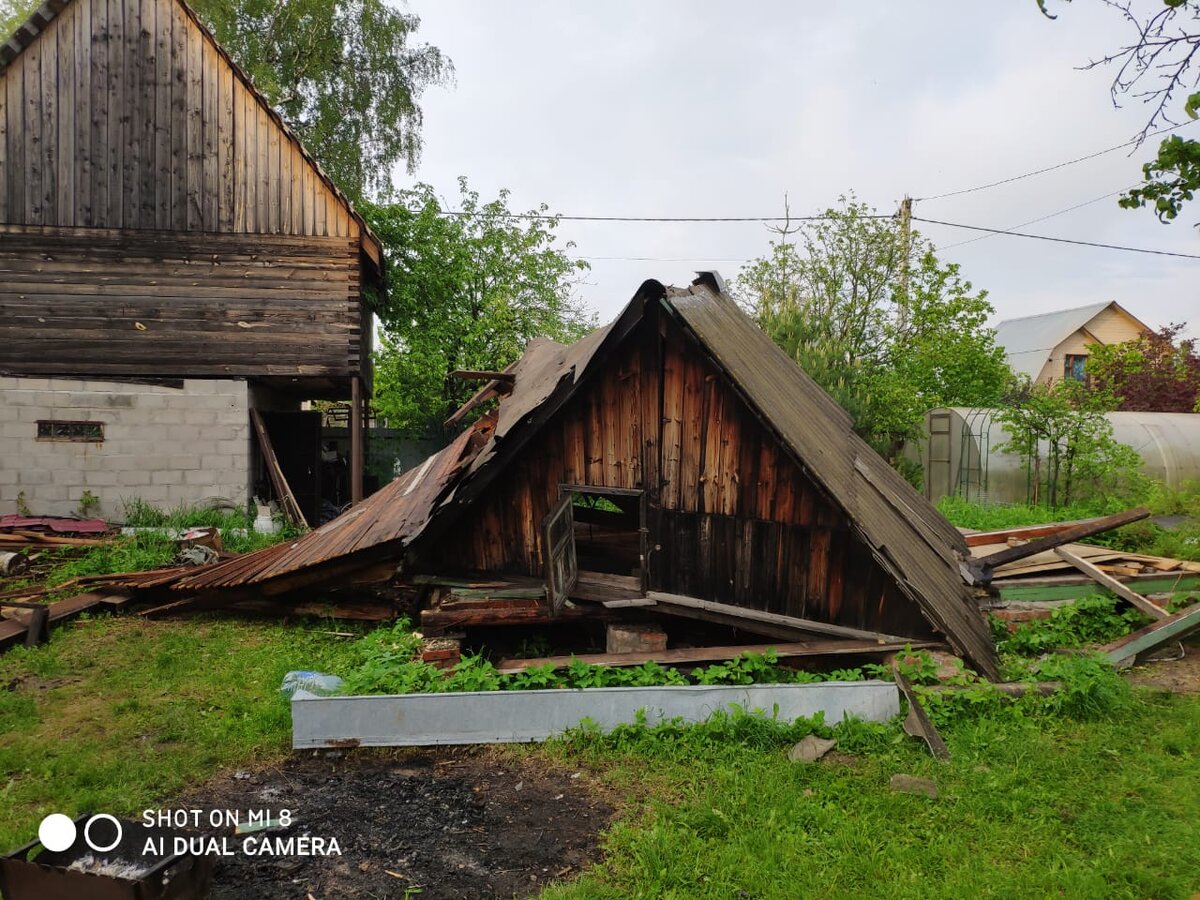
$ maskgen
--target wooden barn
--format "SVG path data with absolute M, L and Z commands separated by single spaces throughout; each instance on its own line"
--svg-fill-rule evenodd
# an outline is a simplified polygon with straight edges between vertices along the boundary
M 215 495 L 243 505 L 259 480 L 250 411 L 259 411 L 301 508 L 314 519 L 323 499 L 341 503 L 362 496 L 361 411 L 370 386 L 371 317 L 363 292 L 382 290 L 381 248 L 376 237 L 262 96 L 182 0 L 48 0 L 0 49 L 0 513 L 16 511 L 17 500 L 37 513 L 69 513 L 85 493 L 101 502 L 101 512 L 120 515 L 119 500 L 133 497 L 162 505 L 194 503 Z M 318 413 L 301 412 L 302 400 L 352 400 L 350 450 L 331 462 Z
M 960 560 L 968 554 L 963 538 L 929 503 L 853 433 L 849 417 L 725 295 L 718 276 L 708 273 L 684 291 L 647 281 L 616 321 L 571 346 L 535 340 L 521 360 L 486 383 L 467 407 L 500 399 L 452 444 L 348 513 L 299 540 L 183 578 L 174 589 L 195 592 L 230 591 L 230 597 L 277 594 L 349 580 L 398 579 L 436 597 L 421 617 L 427 631 L 477 625 L 661 612 L 714 621 L 774 638 L 830 637 L 863 642 L 944 640 L 989 678 L 999 674 L 989 630 L 960 574 Z

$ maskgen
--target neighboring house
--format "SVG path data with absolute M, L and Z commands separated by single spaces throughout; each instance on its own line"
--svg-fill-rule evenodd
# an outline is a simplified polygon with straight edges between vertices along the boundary
M 382 289 L 381 246 L 345 198 L 181 0 L 49 0 L 0 49 L 0 513 L 16 512 L 18 495 L 36 513 L 70 513 L 85 494 L 100 498 L 102 514 L 121 516 L 121 500 L 135 497 L 162 506 L 196 503 L 215 496 L 243 505 L 262 481 L 249 411 L 261 408 L 283 469 L 309 519 L 314 518 L 323 494 L 320 414 L 300 412 L 303 399 L 352 399 L 350 473 L 341 477 L 339 501 L 361 496 L 361 412 L 370 384 L 371 317 L 362 297 L 364 288 Z
M 1066 378 L 1083 381 L 1089 345 L 1103 345 L 1121 343 L 1134 339 L 1150 328 L 1114 301 L 1081 307 L 1002 321 L 996 325 L 996 343 L 1005 350 L 1010 367 L 1018 374 L 1026 375 L 1036 384 L 1047 384 Z
M 500 404 L 440 451 L 341 517 L 297 540 L 183 577 L 172 590 L 202 593 L 218 604 L 265 592 L 314 591 L 323 598 L 335 587 L 397 578 L 417 593 L 436 583 L 499 589 L 476 610 L 432 612 L 454 622 L 527 621 L 529 616 L 605 614 L 598 604 L 566 607 L 567 598 L 639 603 L 646 592 L 660 607 L 683 603 L 694 614 L 770 635 L 810 632 L 846 637 L 850 628 L 920 640 L 941 635 L 989 678 L 998 672 L 991 634 L 958 568 L 967 547 L 960 533 L 854 432 L 851 418 L 724 294 L 719 277 L 708 272 L 683 291 L 648 280 L 614 322 L 567 347 L 545 339 L 533 342 L 521 360 L 484 386 L 471 403 L 500 396 Z M 757 625 L 728 613 L 734 606 L 759 616 Z M 504 597 L 540 597 L 538 610 Z M 518 591 L 504 593 L 506 577 Z

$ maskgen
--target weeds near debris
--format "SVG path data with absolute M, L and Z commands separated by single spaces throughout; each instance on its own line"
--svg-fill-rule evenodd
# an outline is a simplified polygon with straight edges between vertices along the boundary
M 421 642 L 403 618 L 390 627 L 377 629 L 358 642 L 351 663 L 344 674 L 344 692 L 352 694 L 437 692 L 680 685 L 746 685 L 768 683 L 811 683 L 831 681 L 862 681 L 871 678 L 891 679 L 890 669 L 879 665 L 837 669 L 822 674 L 783 667 L 773 651 L 743 654 L 727 662 L 696 668 L 689 673 L 651 661 L 635 667 L 610 667 L 593 665 L 574 658 L 566 667 L 556 669 L 552 664 L 530 667 L 516 673 L 501 674 L 489 660 L 479 655 L 468 655 L 448 671 L 419 660 Z M 902 655 L 901 664 L 915 683 L 924 683 L 937 668 L 928 653 L 910 651 Z
M 1003 652 L 1025 655 L 1034 655 L 1056 649 L 1076 648 L 1089 644 L 1105 644 L 1124 636 L 1148 623 L 1150 618 L 1138 610 L 1126 605 L 1115 597 L 1096 594 L 1053 609 L 1049 618 L 1020 624 L 1010 635 L 998 620 L 993 620 L 998 648 Z

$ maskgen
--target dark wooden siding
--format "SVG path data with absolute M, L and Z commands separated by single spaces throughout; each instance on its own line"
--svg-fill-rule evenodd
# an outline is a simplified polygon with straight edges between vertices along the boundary
M 555 500 L 560 482 L 646 490 L 650 547 L 650 582 L 654 589 L 852 626 L 922 636 L 931 630 L 915 605 L 901 595 L 857 537 L 837 505 L 829 501 L 729 385 L 696 344 L 673 323 L 651 316 L 526 448 L 518 460 L 466 512 L 461 532 L 442 546 L 441 565 L 539 576 L 543 573 L 540 524 Z
M 233 376 L 237 375 L 346 376 L 361 371 L 363 348 L 358 243 L 350 239 L 247 235 L 188 234 L 0 226 L 0 372 L 29 374 Z
M 75 227 L 359 237 L 360 226 L 273 115 L 238 76 L 218 48 L 176 0 L 72 0 L 0 74 L 0 223 Z

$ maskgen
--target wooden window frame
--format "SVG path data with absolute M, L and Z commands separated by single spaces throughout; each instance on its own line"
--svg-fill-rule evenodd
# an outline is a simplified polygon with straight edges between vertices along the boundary
M 600 485 L 587 485 L 571 483 L 558 483 L 558 499 L 570 494 L 609 495 L 639 498 L 639 513 L 638 522 L 640 566 L 643 592 L 649 590 L 649 556 L 650 552 L 647 503 L 647 497 L 645 489 L 611 487 Z

